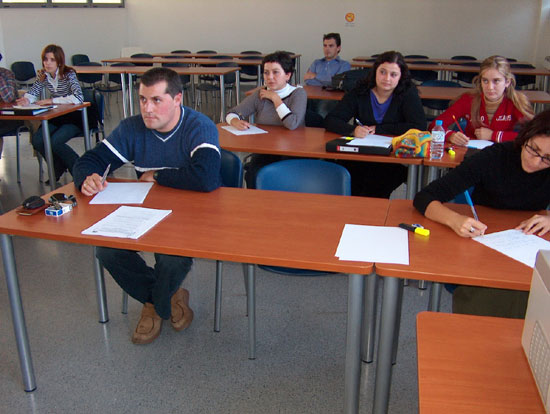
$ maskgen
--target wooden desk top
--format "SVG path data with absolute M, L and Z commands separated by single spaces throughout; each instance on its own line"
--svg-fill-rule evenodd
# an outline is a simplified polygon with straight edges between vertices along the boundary
M 464 413 L 475 414 L 504 414 L 531 413 L 544 414 L 545 411 L 521 344 L 523 320 L 513 319 L 427 312 L 421 312 L 417 317 L 418 376 L 419 396 L 419 414 L 439 413 L 452 414 Z
M 479 72 L 479 67 L 473 66 L 456 65 L 446 64 L 421 64 L 407 63 L 409 70 L 422 70 L 445 71 L 464 72 L 475 73 Z M 512 67 L 511 72 L 517 75 L 550 76 L 550 70 L 543 68 L 522 68 Z M 366 68 L 371 68 L 375 62 L 361 62 L 355 61 L 351 63 L 351 67 Z
M 231 151 L 244 152 L 302 157 L 332 159 L 344 159 L 362 161 L 405 164 L 422 165 L 423 158 L 397 158 L 393 156 L 341 153 L 327 153 L 325 147 L 326 142 L 341 136 L 341 135 L 325 131 L 323 128 L 303 127 L 293 130 L 289 130 L 282 126 L 259 125 L 260 129 L 268 130 L 268 134 L 242 135 L 235 135 L 220 127 L 228 124 L 223 123 L 218 125 L 220 147 Z
M 93 245 L 247 263 L 251 263 L 349 273 L 369 274 L 373 268 L 373 263 L 340 261 L 334 256 L 344 225 L 348 223 L 382 225 L 385 219 L 389 201 L 369 198 L 240 189 L 236 188 L 220 188 L 210 193 L 187 191 L 154 185 L 142 207 L 173 210 L 171 214 L 147 233 L 137 240 L 82 235 L 81 232 L 116 209 L 119 205 L 89 205 L 90 197 L 83 196 L 71 183 L 55 191 L 77 195 L 78 204 L 72 212 L 58 218 L 46 216 L 42 213 L 31 216 L 19 216 L 13 210 L 0 216 L 0 233 Z
M 236 59 L 226 59 L 194 58 L 187 57 L 175 58 L 164 58 L 160 57 L 148 58 L 139 58 L 124 57 L 120 58 L 115 58 L 102 60 L 102 63 L 133 63 L 137 65 L 142 64 L 151 64 L 174 63 L 181 63 L 193 65 L 213 65 L 224 62 L 232 62 L 241 65 L 256 66 L 260 65 L 262 60 L 261 58 L 248 60 L 235 58 Z
M 151 69 L 151 66 L 75 66 L 74 69 L 78 73 L 121 74 L 142 74 Z M 180 75 L 225 75 L 240 70 L 240 67 L 169 67 Z
M 37 115 L 25 115 L 27 116 L 19 115 L 0 115 L 0 120 L 32 120 L 36 121 L 49 120 L 92 105 L 88 102 L 84 102 L 80 104 L 57 104 L 56 103 L 57 107 L 44 112 Z M 12 107 L 12 104 L 6 103 L 0 103 L 0 108 L 4 109 L 8 109 Z
M 376 271 L 378 275 L 449 283 L 529 291 L 533 269 L 471 239 L 460 237 L 448 227 L 425 218 L 413 206 L 411 200 L 391 200 L 385 226 L 396 226 L 400 223 L 418 223 L 429 229 L 431 233 L 428 237 L 422 236 L 409 232 L 409 265 L 376 263 Z M 527 211 L 498 210 L 480 206 L 475 206 L 480 220 L 488 226 L 487 234 L 512 228 L 535 213 Z M 447 204 L 450 208 L 465 215 L 471 215 L 470 207 L 466 205 Z

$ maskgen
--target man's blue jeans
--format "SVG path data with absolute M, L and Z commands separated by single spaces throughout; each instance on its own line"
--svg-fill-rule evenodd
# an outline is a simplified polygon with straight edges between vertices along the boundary
M 50 139 L 54 161 L 56 178 L 56 182 L 67 168 L 72 175 L 72 169 L 79 156 L 70 146 L 66 144 L 69 140 L 82 134 L 81 128 L 73 124 L 64 124 L 59 126 L 53 125 L 51 122 L 47 124 L 50 134 Z M 32 137 L 32 144 L 35 150 L 38 151 L 45 159 L 45 150 L 42 125 Z
M 170 299 L 180 286 L 191 268 L 193 259 L 188 257 L 167 255 L 155 253 L 156 264 L 153 268 L 149 267 L 136 251 L 98 247 L 96 255 L 100 262 L 111 274 L 120 287 L 131 296 L 142 303 L 150 302 L 154 305 L 156 313 L 165 320 L 171 317 L 171 304 Z

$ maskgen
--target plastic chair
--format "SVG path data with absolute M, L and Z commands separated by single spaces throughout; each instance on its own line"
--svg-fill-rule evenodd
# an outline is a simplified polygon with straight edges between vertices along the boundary
M 407 55 L 403 57 L 406 59 L 429 59 L 429 57 L 425 55 L 411 54 L 413 55 Z
M 252 50 L 248 50 L 247 51 L 243 51 L 239 52 L 242 54 L 255 55 L 260 55 L 263 53 L 261 52 Z
M 439 113 L 447 109 L 449 105 L 449 101 L 441 99 L 421 99 L 423 106 L 438 113 Z M 448 87 L 460 88 L 461 86 L 458 82 L 439 80 L 430 80 L 422 83 L 422 86 Z M 436 116 L 432 117 L 432 119 Z
M 182 81 L 183 92 L 184 94 L 188 93 L 189 89 L 191 85 L 191 76 L 189 75 L 180 75 L 181 83 Z M 188 64 L 173 62 L 175 63 L 162 63 L 163 68 L 164 67 L 189 67 L 189 65 Z
M 188 50 L 187 50 L 174 50 L 169 53 L 179 54 L 190 53 L 192 52 Z
M 108 78 L 107 76 L 108 81 L 106 85 L 101 85 L 96 89 L 101 92 L 106 94 L 107 100 L 107 105 L 108 111 L 110 107 L 109 100 L 109 93 L 116 93 L 122 90 L 122 83 L 120 74 L 109 74 Z M 132 63 L 128 62 L 123 62 L 119 63 L 115 63 L 110 66 L 116 67 L 125 66 L 136 66 Z M 129 85 L 129 90 L 132 91 L 132 89 Z
M 218 92 L 220 88 L 219 83 L 219 76 L 212 76 L 214 82 L 203 82 L 196 85 L 195 89 L 199 91 L 199 93 L 196 97 L 195 105 L 195 109 L 196 109 L 202 106 L 202 93 L 205 92 L 205 100 L 207 103 L 207 95 L 209 91 L 213 94 Z M 225 91 L 229 90 L 229 102 L 232 101 L 232 92 L 234 87 L 236 83 L 236 74 L 235 72 L 229 73 L 224 76 L 224 81 Z M 239 65 L 234 62 L 220 62 L 214 66 L 221 67 L 238 67 Z
M 222 185 L 228 187 L 241 188 L 243 184 L 243 165 L 239 157 L 232 152 L 222 149 L 221 150 L 221 166 L 220 171 L 222 179 Z M 223 261 L 217 260 L 216 263 L 216 277 L 215 300 L 214 327 L 215 332 L 220 332 L 221 312 L 222 290 L 222 279 Z
M 320 160 L 302 159 L 293 159 L 272 163 L 260 169 L 256 179 L 256 189 L 322 194 L 351 195 L 351 177 L 347 169 L 337 164 Z M 292 275 L 313 276 L 327 274 L 327 272 L 321 272 L 304 269 L 298 269 L 259 265 L 260 268 L 280 274 Z
M 83 87 L 92 88 L 100 85 L 96 85 L 101 82 L 103 78 L 103 74 L 95 74 L 91 73 L 89 74 L 77 74 L 77 77 L 81 84 L 88 84 L 88 86 L 82 85 Z M 72 65 L 75 66 L 95 66 L 100 67 L 103 65 L 98 62 L 92 62 L 86 61 L 88 62 L 81 62 Z
M 516 89 L 522 89 L 536 83 L 536 76 L 532 75 L 515 75 L 516 81 Z M 521 68 L 536 69 L 532 64 L 511 63 L 510 66 L 512 68 Z
M 154 57 L 150 54 L 146 53 L 136 53 L 131 55 L 131 58 L 152 58 Z M 141 62 L 137 65 L 142 66 L 153 66 L 153 63 L 141 63 Z
M 214 50 L 200 50 L 195 53 L 199 54 L 214 54 L 218 53 Z
M 18 87 L 24 86 L 28 86 L 32 85 L 36 76 L 36 72 L 33 63 L 28 61 L 18 61 L 11 64 L 11 70 L 14 74 L 18 84 Z
M 456 72 L 453 77 L 457 81 L 466 83 L 468 86 L 472 86 L 473 78 L 478 75 L 478 73 L 462 72 Z M 478 62 L 463 62 L 465 63 L 460 63 L 461 66 L 467 66 L 480 67 L 480 63 Z
M 430 80 L 436 80 L 438 75 L 437 76 L 437 71 L 429 70 L 410 70 L 411 77 L 415 80 L 420 82 L 424 82 Z M 427 61 L 421 60 L 423 61 L 416 61 L 410 63 L 412 64 L 429 65 L 433 65 L 434 62 Z
M 90 62 L 88 55 L 84 54 L 74 54 L 76 55 L 72 55 L 71 60 L 73 66 L 78 65 L 84 63 Z
M 451 60 L 466 60 L 477 61 L 477 58 L 472 56 L 466 55 L 456 55 L 451 57 Z
M 251 83 L 258 84 L 258 71 L 257 66 L 251 65 L 242 65 L 241 67 L 240 74 L 239 78 L 241 83 Z M 243 60 L 258 60 L 260 56 L 250 54 L 252 55 L 248 56 L 244 56 L 239 59 Z

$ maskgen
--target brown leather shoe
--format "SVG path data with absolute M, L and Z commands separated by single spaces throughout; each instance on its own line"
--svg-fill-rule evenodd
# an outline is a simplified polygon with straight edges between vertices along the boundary
M 176 292 L 171 299 L 171 322 L 172 326 L 176 331 L 180 331 L 186 329 L 191 323 L 193 319 L 194 314 L 192 310 L 189 306 L 189 291 L 180 287 Z
M 149 303 L 145 303 L 142 310 L 140 319 L 136 328 L 132 336 L 132 342 L 135 344 L 148 344 L 154 341 L 160 335 L 162 324 L 162 319 L 155 311 L 153 304 Z

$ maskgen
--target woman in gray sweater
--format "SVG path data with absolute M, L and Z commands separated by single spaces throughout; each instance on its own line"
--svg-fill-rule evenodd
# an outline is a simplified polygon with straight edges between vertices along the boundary
M 245 120 L 253 114 L 257 124 L 272 125 L 282 125 L 287 128 L 293 130 L 299 127 L 305 126 L 305 117 L 307 101 L 307 95 L 303 88 L 290 85 L 288 82 L 292 75 L 294 68 L 293 61 L 289 53 L 278 51 L 264 57 L 262 64 L 265 87 L 258 90 L 229 111 L 226 117 L 226 122 L 237 129 L 246 130 L 251 125 Z M 248 188 L 255 188 L 255 180 L 258 171 L 261 167 L 284 158 L 280 156 L 261 154 L 252 154 L 245 164 L 245 178 Z

